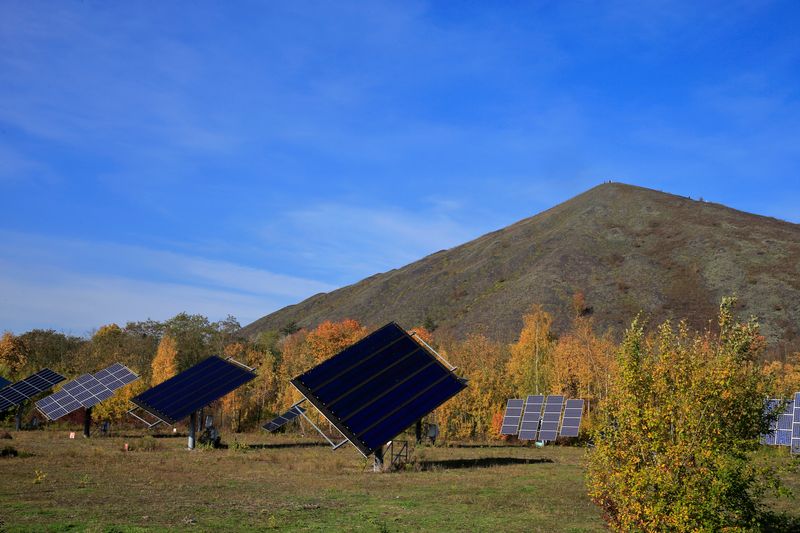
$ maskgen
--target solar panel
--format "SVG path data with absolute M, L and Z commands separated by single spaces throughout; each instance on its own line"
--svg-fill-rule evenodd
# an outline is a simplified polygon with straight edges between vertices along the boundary
M 770 423 L 769 431 L 765 434 L 761 435 L 761 443 L 767 445 L 776 445 L 776 435 L 778 420 L 779 417 L 772 421 Z M 765 404 L 764 411 L 765 415 L 770 414 L 779 408 L 779 407 L 783 400 L 777 399 L 769 399 Z
M 521 399 L 508 399 L 500 433 L 502 435 L 517 435 L 521 418 L 523 413 L 524 405 L 524 401 Z
M 28 377 L 23 380 L 7 386 L 0 391 L 0 413 L 5 411 L 44 391 L 65 380 L 65 377 L 49 369 L 43 369 Z
M 579 434 L 579 429 L 582 417 L 584 401 L 583 399 L 569 399 L 566 401 L 560 432 L 560 436 L 565 437 L 577 437 Z
M 525 402 L 524 412 L 519 430 L 519 440 L 535 440 L 536 438 L 542 414 L 542 410 L 544 399 L 544 395 L 529 395 Z
M 174 424 L 255 378 L 256 374 L 240 365 L 213 355 L 199 363 L 137 396 L 131 400 L 134 404 L 167 423 Z
M 1 389 L 10 384 L 12 382 L 2 377 L 0 377 L 0 389 Z
M 263 426 L 264 429 L 270 432 L 273 432 L 303 414 L 306 410 L 299 406 L 295 405 L 284 413 L 278 416 Z
M 538 437 L 539 441 L 555 441 L 558 435 L 559 423 L 561 419 L 561 414 L 564 398 L 562 395 L 553 395 L 547 397 L 545 401 L 544 412 Z
M 115 364 L 94 374 L 85 374 L 64 385 L 61 390 L 36 402 L 37 407 L 49 420 L 55 420 L 80 408 L 90 408 L 98 403 L 111 397 L 114 391 L 139 378 L 136 374 L 120 363 Z
M 790 452 L 793 454 L 800 454 L 800 391 L 794 394 L 793 409 L 792 437 L 790 441 Z
M 366 456 L 372 453 L 404 430 L 466 387 L 466 382 L 460 379 L 433 353 L 416 341 L 393 321 L 310 370 L 290 381 L 338 430 Z

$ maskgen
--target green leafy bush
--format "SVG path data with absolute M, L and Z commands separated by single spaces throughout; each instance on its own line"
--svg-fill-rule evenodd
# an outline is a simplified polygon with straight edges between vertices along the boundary
M 622 531 L 729 531 L 759 529 L 763 515 L 760 500 L 767 486 L 776 486 L 777 480 L 773 472 L 758 466 L 752 461 L 752 452 L 759 447 L 759 435 L 767 429 L 770 420 L 764 413 L 764 402 L 769 383 L 756 362 L 765 342 L 755 321 L 744 324 L 735 324 L 731 311 L 734 299 L 724 299 L 720 308 L 719 332 L 692 333 L 683 322 L 676 329 L 668 322 L 659 327 L 657 333 L 648 337 L 639 318 L 633 322 L 620 349 L 613 391 L 603 404 L 593 436 L 596 445 L 590 456 L 588 479 L 592 499 L 601 506 L 611 529 Z

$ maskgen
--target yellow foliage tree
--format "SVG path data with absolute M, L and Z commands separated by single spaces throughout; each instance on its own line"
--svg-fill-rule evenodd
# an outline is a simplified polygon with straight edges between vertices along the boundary
M 452 439 L 484 438 L 488 436 L 497 436 L 492 433 L 493 423 L 497 413 L 502 411 L 509 393 L 509 387 L 502 371 L 508 360 L 508 352 L 504 345 L 493 342 L 481 334 L 472 334 L 465 341 L 452 343 L 447 349 L 441 348 L 441 354 L 458 367 L 457 373 L 469 381 L 468 387 L 437 409 L 436 414 L 443 438 Z
M 553 345 L 551 329 L 553 317 L 543 309 L 541 305 L 534 305 L 528 314 L 523 316 L 523 326 L 518 341 L 510 346 L 510 356 L 506 366 L 506 370 L 512 389 L 512 394 L 521 397 L 531 394 L 538 394 L 547 390 L 548 373 Z
M 575 398 L 584 398 L 587 402 L 587 411 L 591 411 L 592 407 L 600 400 L 608 395 L 615 363 L 616 345 L 608 334 L 600 337 L 594 333 L 592 318 L 577 316 L 574 320 L 570 331 L 559 339 L 554 348 L 550 362 L 551 392 Z
M 5 378 L 15 377 L 20 373 L 27 363 L 27 357 L 25 351 L 25 347 L 18 337 L 14 336 L 11 332 L 5 332 L 0 340 L 0 368 L 6 373 Z
M 107 420 L 111 422 L 118 422 L 124 419 L 127 412 L 130 408 L 130 400 L 137 395 L 143 392 L 147 387 L 145 381 L 141 379 L 127 385 L 114 393 L 112 397 L 92 407 L 94 419 L 102 421 Z
M 172 377 L 177 373 L 177 356 L 178 358 L 177 344 L 173 338 L 168 335 L 164 335 L 159 343 L 156 353 L 151 366 L 151 386 L 155 386 Z
M 795 392 L 800 392 L 800 352 L 789 356 L 786 361 L 774 361 L 765 364 L 763 372 L 771 378 L 772 384 L 771 395 L 777 398 L 783 398 L 792 399 Z

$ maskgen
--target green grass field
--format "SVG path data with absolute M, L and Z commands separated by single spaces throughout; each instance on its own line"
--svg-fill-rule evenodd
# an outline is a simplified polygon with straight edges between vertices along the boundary
M 122 437 L 69 440 L 67 431 L 12 432 L 13 440 L 0 440 L 0 447 L 15 446 L 21 456 L 0 458 L 0 518 L 6 531 L 161 531 L 183 529 L 198 531 L 250 530 L 313 531 L 599 531 L 605 529 L 598 509 L 587 499 L 584 481 L 585 448 L 552 446 L 541 449 L 509 445 L 418 447 L 405 470 L 380 474 L 371 473 L 370 464 L 350 446 L 334 451 L 316 441 L 257 433 L 238 435 L 237 440 L 251 447 L 187 451 L 185 438 L 141 439 L 137 433 Z M 766 460 L 789 462 L 784 450 L 765 451 Z M 792 510 L 793 501 L 776 501 L 776 510 Z M 124 442 L 137 449 L 124 453 Z M 799 490 L 794 476 L 787 480 Z

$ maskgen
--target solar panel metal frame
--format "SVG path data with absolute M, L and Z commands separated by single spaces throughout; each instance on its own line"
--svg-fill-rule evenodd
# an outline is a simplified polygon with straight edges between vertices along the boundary
M 255 378 L 257 376 L 252 369 L 230 358 L 225 359 L 212 355 L 195 365 L 135 397 L 131 401 L 135 406 L 142 409 L 160 421 L 173 425 Z M 216 372 L 216 379 L 209 379 L 208 372 Z M 147 423 L 150 427 L 156 425 Z
M 51 388 L 67 378 L 55 372 L 48 368 L 45 368 L 33 374 L 22 380 L 0 389 L 0 413 L 20 404 L 25 401 Z
M 289 382 L 351 443 L 366 457 L 465 388 L 467 382 L 453 373 L 454 368 L 426 343 L 416 339 L 393 321 L 384 326 Z
M 525 401 L 524 413 L 520 424 L 518 436 L 519 440 L 536 440 L 540 423 L 542 416 L 542 409 L 544 405 L 544 395 L 529 395 Z
M 267 423 L 262 428 L 269 432 L 273 432 L 302 415 L 306 412 L 306 409 L 298 405 L 294 405 L 283 413 Z
M 500 434 L 503 435 L 518 435 L 520 423 L 524 412 L 524 400 L 520 399 L 508 399 L 502 423 Z
M 559 436 L 566 437 L 579 437 L 579 432 L 580 424 L 582 420 L 584 401 L 583 399 L 567 399 L 565 404 Z
M 564 400 L 564 395 L 551 395 L 546 398 L 544 408 L 544 412 L 540 426 L 538 437 L 538 441 L 555 441 L 558 435 L 559 425 L 561 417 Z
M 116 363 L 94 374 L 84 374 L 64 385 L 59 391 L 36 402 L 37 409 L 49 420 L 56 420 L 82 407 L 89 408 L 111 397 L 116 390 L 138 379 L 140 377 L 121 363 Z

